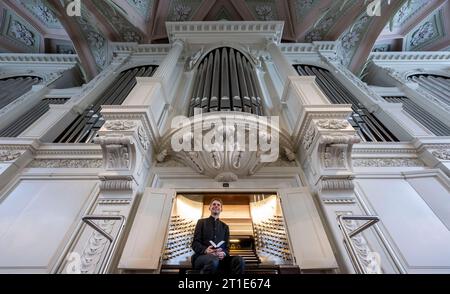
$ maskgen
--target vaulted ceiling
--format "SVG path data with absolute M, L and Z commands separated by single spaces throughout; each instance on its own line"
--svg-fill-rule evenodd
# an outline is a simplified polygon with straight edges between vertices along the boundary
M 81 0 L 81 16 L 67 16 L 66 7 L 74 0 L 1 0 L 0 5 L 0 52 L 27 53 L 77 53 L 88 78 L 92 78 L 107 65 L 108 42 L 168 43 L 165 25 L 165 21 L 246 21 L 259 20 L 263 21 L 280 20 L 285 22 L 283 37 L 283 42 L 339 41 L 342 57 L 342 62 L 355 72 L 359 71 L 372 50 L 377 51 L 446 50 L 450 48 L 450 0 L 381 0 L 381 16 L 368 16 L 367 6 L 373 4 L 373 0 L 166 0 Z

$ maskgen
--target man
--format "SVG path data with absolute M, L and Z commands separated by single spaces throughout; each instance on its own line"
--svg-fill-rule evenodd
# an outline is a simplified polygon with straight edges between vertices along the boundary
M 202 219 L 198 220 L 195 230 L 192 244 L 192 248 L 195 253 L 192 257 L 192 264 L 194 269 L 200 270 L 200 274 L 214 274 L 220 271 L 230 272 L 234 274 L 242 274 L 244 270 L 244 260 L 239 256 L 229 256 L 229 227 L 223 222 L 219 220 L 219 216 L 222 211 L 223 201 L 217 198 L 211 200 L 209 207 L 211 214 L 209 218 Z M 221 241 L 225 241 L 221 245 L 216 248 L 209 242 L 211 241 L 218 245 Z

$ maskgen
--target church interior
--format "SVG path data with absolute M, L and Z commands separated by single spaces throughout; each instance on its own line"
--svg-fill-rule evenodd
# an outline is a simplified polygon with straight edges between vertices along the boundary
M 197 220 L 210 217 L 209 204 L 215 197 L 224 202 L 220 218 L 230 228 L 229 254 L 244 258 L 247 274 L 450 274 L 450 0 L 42 0 L 4 0 L 0 2 L 0 273 L 91 274 L 169 274 L 183 276 L 200 272 L 192 266 L 192 242 Z

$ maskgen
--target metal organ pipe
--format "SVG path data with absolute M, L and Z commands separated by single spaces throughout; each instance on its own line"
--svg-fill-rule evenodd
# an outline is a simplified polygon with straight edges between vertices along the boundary
M 221 69 L 220 64 L 220 54 L 219 49 L 216 49 L 214 53 L 214 65 L 212 81 L 212 89 L 210 103 L 209 107 L 210 111 L 218 111 L 219 109 L 219 97 L 220 99 L 219 89 L 220 69 Z
M 430 113 L 412 101 L 408 98 L 404 96 L 388 96 L 383 98 L 387 101 L 393 103 L 403 103 L 403 109 L 415 119 L 425 127 L 437 136 L 450 136 L 450 128 L 435 117 Z
M 192 116 L 194 112 L 194 107 L 202 107 L 202 112 L 221 111 L 242 111 L 259 115 L 263 113 L 256 75 L 253 65 L 245 56 L 235 49 L 228 47 L 222 47 L 214 50 L 207 54 L 200 63 L 197 70 L 188 113 Z M 196 100 L 201 89 L 201 105 L 191 102 Z
M 241 55 L 238 51 L 236 54 L 237 69 L 239 82 L 241 96 L 242 94 L 241 98 L 243 105 L 244 112 L 248 112 L 251 113 L 251 104 L 245 79 L 244 75 L 244 71 L 242 63 Z
M 221 66 L 222 64 L 221 85 L 221 89 L 220 110 L 224 111 L 228 111 L 231 110 L 230 95 L 230 86 L 229 71 L 228 54 L 226 48 L 222 48 L 222 61 Z
M 230 49 L 230 70 L 231 84 L 230 82 L 231 87 L 231 91 L 233 99 L 232 100 L 232 110 L 235 111 L 242 111 L 243 107 L 242 106 L 241 95 L 239 87 L 239 83 L 236 64 L 236 58 L 235 56 L 234 49 Z
M 31 90 L 32 86 L 37 84 L 41 82 L 41 79 L 37 77 L 32 77 L 29 76 L 25 77 L 13 77 L 5 79 L 0 81 L 0 109 L 4 107 L 26 93 Z
M 38 104 L 23 115 L 16 119 L 16 120 L 0 131 L 0 137 L 17 137 L 50 109 L 50 104 L 64 104 L 69 98 L 48 98 L 41 100 Z
M 208 112 L 209 107 L 209 103 L 211 96 L 211 81 L 213 62 L 213 53 L 210 53 L 208 57 L 207 67 L 205 79 L 205 83 L 204 85 L 201 103 L 201 109 L 202 107 L 203 112 Z
M 356 97 L 352 94 L 337 80 L 326 70 L 318 67 L 306 65 L 295 65 L 297 72 L 301 75 L 312 76 L 316 76 L 316 82 L 333 104 L 351 104 L 353 112 L 350 117 L 349 121 L 363 141 L 398 141 L 393 134 L 371 113 L 360 103 Z
M 419 84 L 421 88 L 425 90 L 437 98 L 445 104 L 450 105 L 450 93 L 449 95 L 450 87 L 450 78 L 443 77 L 434 75 L 422 74 L 414 75 L 407 78 Z
M 190 111 L 188 115 L 191 116 L 195 115 L 193 113 L 197 96 L 197 92 L 198 86 L 200 79 L 195 79 L 195 77 L 194 76 L 193 94 L 189 104 L 189 111 Z M 197 73 L 201 72 L 202 66 L 202 65 L 197 69 Z
M 75 119 L 55 141 L 58 143 L 88 143 L 92 141 L 103 124 L 104 120 L 100 114 L 101 106 L 104 105 L 120 105 L 125 99 L 136 84 L 136 77 L 145 77 L 152 76 L 158 67 L 152 65 L 150 66 L 144 66 L 127 70 L 121 73 L 111 85 L 93 104 L 86 108 L 84 112 Z

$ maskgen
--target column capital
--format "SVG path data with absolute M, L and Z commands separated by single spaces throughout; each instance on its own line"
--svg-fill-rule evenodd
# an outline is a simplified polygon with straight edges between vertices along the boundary
M 179 46 L 183 47 L 185 45 L 185 41 L 181 39 L 175 39 L 172 44 L 172 46 Z

